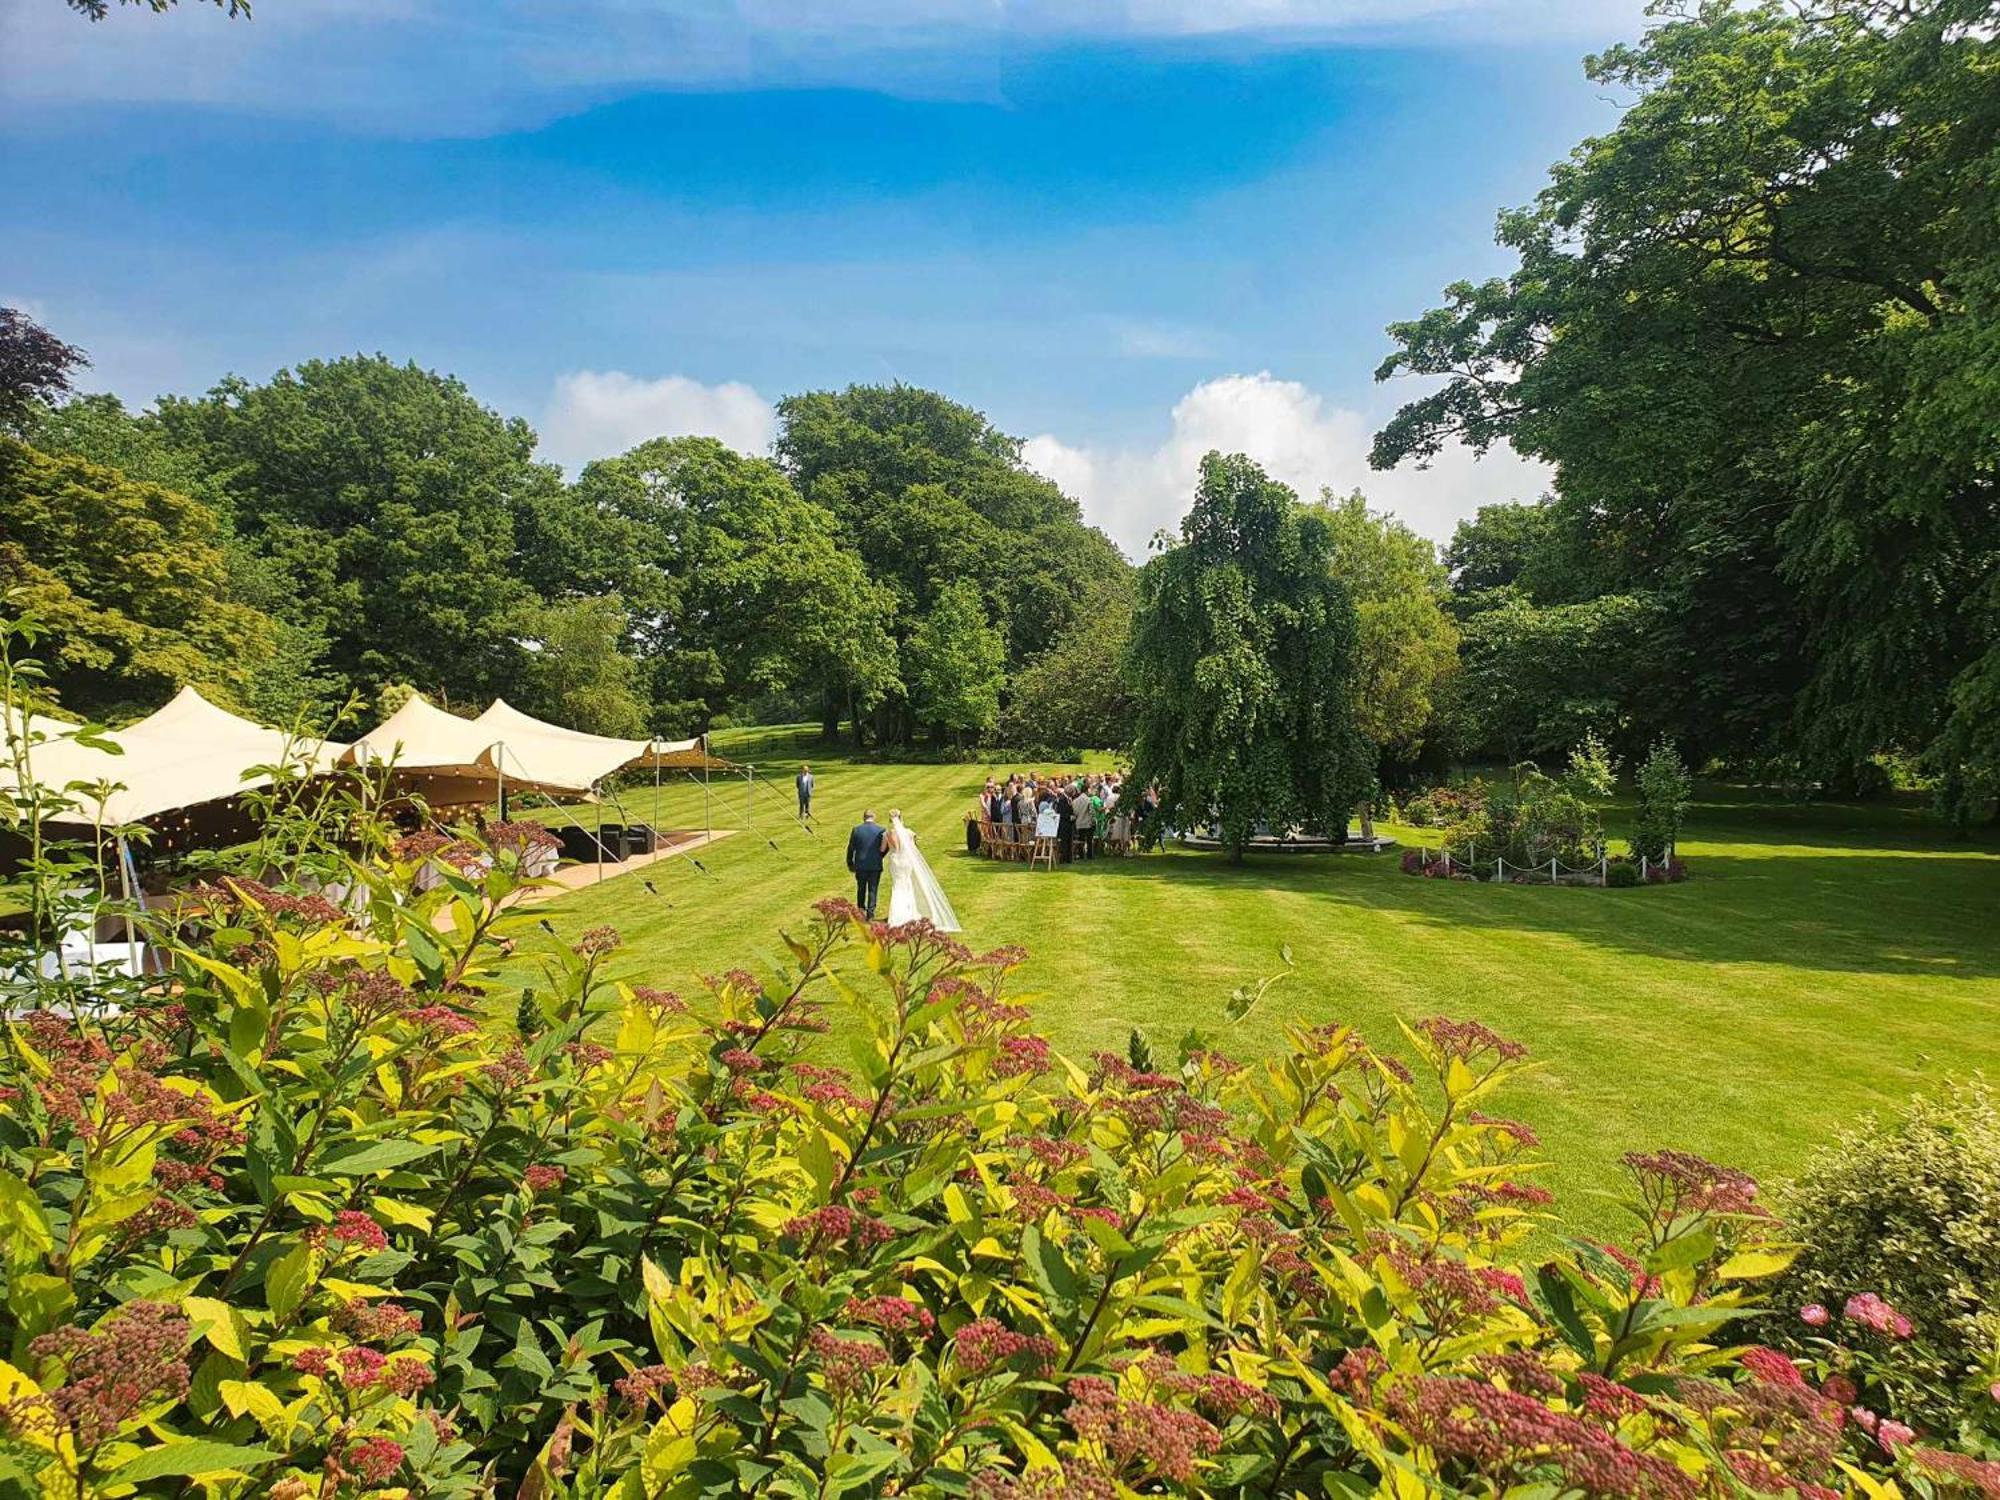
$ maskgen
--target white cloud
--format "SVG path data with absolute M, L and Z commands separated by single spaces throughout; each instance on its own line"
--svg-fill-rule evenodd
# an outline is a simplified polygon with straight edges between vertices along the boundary
M 1025 443 L 1024 460 L 1081 501 L 1086 517 L 1140 559 L 1156 529 L 1175 529 L 1191 500 L 1201 458 L 1210 450 L 1245 453 L 1308 499 L 1327 486 L 1341 495 L 1360 488 L 1376 508 L 1390 511 L 1417 531 L 1441 541 L 1482 503 L 1535 497 L 1551 482 L 1552 470 L 1502 447 L 1479 459 L 1461 446 L 1446 450 L 1427 470 L 1371 471 L 1366 463 L 1374 426 L 1360 411 L 1329 405 L 1308 386 L 1265 373 L 1224 375 L 1196 386 L 1172 408 L 1170 433 L 1153 448 L 1075 446 L 1047 433 Z
M 749 385 L 737 381 L 708 385 L 680 374 L 646 381 L 621 371 L 581 371 L 560 376 L 540 426 L 539 454 L 573 470 L 594 459 L 613 456 L 655 437 L 711 436 L 742 453 L 765 454 L 776 435 L 774 407 Z

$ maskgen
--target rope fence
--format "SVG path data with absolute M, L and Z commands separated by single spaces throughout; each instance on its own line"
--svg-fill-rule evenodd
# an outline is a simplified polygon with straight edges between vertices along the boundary
M 1418 871 L 1425 872 L 1442 863 L 1444 876 L 1503 883 L 1531 884 L 1608 885 L 1613 862 L 1600 844 L 1596 861 L 1580 866 L 1569 865 L 1552 856 L 1546 861 L 1523 865 L 1498 854 L 1482 860 L 1476 845 L 1468 845 L 1462 854 L 1448 846 L 1432 847 L 1420 845 L 1414 850 L 1419 860 Z M 1634 866 L 1642 883 L 1652 883 L 1654 871 L 1670 871 L 1676 863 L 1677 850 L 1670 844 L 1664 861 L 1651 861 L 1642 854 Z

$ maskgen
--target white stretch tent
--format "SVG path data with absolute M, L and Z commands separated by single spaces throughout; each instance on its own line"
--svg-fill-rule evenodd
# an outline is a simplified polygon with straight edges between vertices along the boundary
M 36 782 L 58 790 L 74 783 L 118 783 L 99 808 L 93 803 L 54 822 L 125 824 L 216 801 L 269 784 L 269 776 L 245 777 L 250 768 L 289 763 L 306 773 L 326 771 L 347 747 L 332 742 L 297 739 L 219 708 L 186 686 L 167 705 L 133 724 L 100 736 L 125 752 L 116 755 L 70 738 L 79 726 L 43 720 L 35 727 L 62 735 L 30 748 L 29 761 Z M 0 785 L 19 785 L 15 766 L 0 766 Z M 69 793 L 75 800 L 86 801 L 83 794 Z
M 648 756 L 652 742 L 594 735 L 541 721 L 498 699 L 474 722 L 491 737 L 493 762 L 512 780 L 593 786 L 608 776 Z
M 617 771 L 659 765 L 698 765 L 703 758 L 700 738 L 671 741 L 616 738 L 585 733 L 542 721 L 498 699 L 475 721 L 495 737 L 494 759 L 511 779 L 552 782 L 579 779 L 591 786 Z
M 708 760 L 698 739 L 664 741 L 598 736 L 542 721 L 498 699 L 476 719 L 463 719 L 442 710 L 415 694 L 388 719 L 352 744 L 346 757 L 357 764 L 393 764 L 399 773 L 432 778 L 462 792 L 468 782 L 577 795 L 587 793 L 616 771 L 658 765 L 697 768 Z

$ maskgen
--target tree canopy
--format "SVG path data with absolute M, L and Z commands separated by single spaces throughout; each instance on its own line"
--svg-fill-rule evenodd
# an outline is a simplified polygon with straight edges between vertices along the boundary
M 15 439 L 0 436 L 0 586 L 10 590 L 14 607 L 35 613 L 50 633 L 41 651 L 60 701 L 75 711 L 99 716 L 155 708 L 182 685 L 193 684 L 227 704 L 249 704 L 279 642 L 276 622 L 232 597 L 219 517 L 188 497 L 79 458 L 47 455 Z
M 523 420 L 503 418 L 477 401 L 459 381 L 377 355 L 305 362 L 258 385 L 232 377 L 200 399 L 161 398 L 157 420 L 171 443 L 188 451 L 220 487 L 221 505 L 234 531 L 284 578 L 283 616 L 325 633 L 325 666 L 365 694 L 398 680 L 440 696 L 482 697 L 502 689 L 520 669 L 518 634 L 533 595 L 513 571 L 513 514 L 525 493 L 548 480 L 533 462 L 534 435 Z
M 62 341 L 18 309 L 0 306 L 0 431 L 17 431 L 43 407 L 70 394 L 74 371 L 88 362 L 83 350 Z
M 729 707 L 759 693 L 835 685 L 872 703 L 890 677 L 891 646 L 882 624 L 884 604 L 855 553 L 841 549 L 833 516 L 801 496 L 781 470 L 767 460 L 739 455 L 712 438 L 653 439 L 619 457 L 588 464 L 568 497 L 567 534 L 579 538 L 585 558 L 559 591 L 587 593 L 623 590 L 632 615 L 628 638 L 652 680 L 652 695 L 666 721 L 703 725 Z
M 1398 346 L 1379 373 L 1443 377 L 1436 391 L 1403 407 L 1376 439 L 1378 466 L 1428 458 L 1455 439 L 1481 450 L 1500 440 L 1559 466 L 1556 503 L 1534 516 L 1485 517 L 1456 550 L 1462 586 L 1522 581 L 1528 569 L 1490 560 L 1505 521 L 1547 525 L 1560 540 L 1576 583 L 1594 595 L 1656 597 L 1666 653 L 1681 664 L 1669 710 L 1704 757 L 1785 754 L 1831 779 L 1882 750 L 1925 751 L 1945 778 L 1964 784 L 2000 770 L 2000 717 L 1988 712 L 2000 670 L 2000 451 L 1991 420 L 2000 362 L 2000 91 L 1994 88 L 1996 44 L 1986 0 L 1831 0 L 1745 5 L 1671 4 L 1645 39 L 1590 60 L 1591 78 L 1634 99 L 1616 128 L 1574 150 L 1533 205 L 1501 216 L 1500 241 L 1519 257 L 1511 276 L 1450 286 L 1443 306 L 1390 330 Z
M 9 324 L 19 425 L 35 446 L 21 483 L 53 484 L 44 456 L 87 468 L 109 505 L 152 515 L 200 540 L 202 591 L 228 609 L 180 655 L 132 635 L 133 623 L 185 614 L 163 573 L 153 602 L 145 573 L 90 584 L 92 572 L 117 571 L 109 555 L 69 571 L 63 594 L 46 567 L 33 577 L 78 659 L 104 664 L 108 630 L 125 629 L 132 682 L 81 701 L 141 701 L 192 680 L 274 718 L 327 707 L 353 692 L 372 703 L 392 686 L 468 706 L 498 694 L 600 732 L 690 733 L 745 709 L 811 712 L 893 744 L 925 731 L 953 742 L 990 733 L 1012 677 L 1065 636 L 1087 597 L 1129 589 L 1130 565 L 1057 487 L 1020 464 L 1019 444 L 969 408 L 912 387 L 860 387 L 791 400 L 779 462 L 739 454 L 710 438 L 658 438 L 586 464 L 573 482 L 535 457 L 533 430 L 484 406 L 456 379 L 378 355 L 303 362 L 260 383 L 232 376 L 201 397 L 164 396 L 135 414 L 113 395 L 67 392 L 76 351 L 23 320 Z M 124 588 L 134 595 L 108 617 L 84 609 Z M 232 651 L 214 636 L 224 626 L 256 637 Z M 14 531 L 46 518 L 23 510 Z
M 1459 633 L 1445 606 L 1448 579 L 1433 544 L 1391 516 L 1371 510 L 1360 493 L 1341 499 L 1323 497 L 1322 507 L 1332 538 L 1334 571 L 1356 599 L 1358 636 L 1357 669 L 1353 677 L 1357 725 L 1382 755 L 1407 762 L 1415 758 L 1434 729 L 1441 695 L 1458 670 Z
M 1258 825 L 1337 834 L 1374 779 L 1374 754 L 1355 714 L 1360 628 L 1352 591 L 1338 574 L 1335 528 L 1325 507 L 1307 506 L 1245 456 L 1206 455 L 1192 508 L 1182 523 L 1179 540 L 1141 570 L 1129 662 L 1138 707 L 1134 778 L 1160 787 L 1162 820 L 1185 829 L 1217 821 L 1228 846 L 1238 858 Z
M 1001 744 L 1016 749 L 1068 748 L 1123 749 L 1132 743 L 1135 703 L 1125 675 L 1133 618 L 1132 592 L 1124 578 L 1099 584 L 1057 642 L 1012 677 L 1008 701 L 996 733 Z
M 885 624 L 899 646 L 906 643 L 949 586 L 964 580 L 974 585 L 989 624 L 1003 633 L 1007 666 L 1018 667 L 1047 651 L 1076 620 L 1080 603 L 1099 582 L 1128 576 L 1130 567 L 1104 534 L 1083 524 L 1076 502 L 1020 461 L 1020 441 L 999 431 L 980 413 L 935 393 L 899 384 L 807 393 L 780 402 L 776 456 L 806 498 L 830 512 L 871 576 L 886 592 Z M 880 738 L 907 738 L 918 720 L 907 685 L 892 682 L 880 696 L 871 722 Z M 835 712 L 843 705 L 831 683 L 824 701 Z

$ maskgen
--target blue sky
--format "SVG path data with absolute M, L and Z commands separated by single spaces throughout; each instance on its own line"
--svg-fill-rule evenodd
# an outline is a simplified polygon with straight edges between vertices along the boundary
M 1430 472 L 1370 476 L 1363 461 L 1371 427 L 1407 392 L 1372 384 L 1387 321 L 1420 313 L 1448 280 L 1502 269 L 1490 232 L 1496 211 L 1531 197 L 1551 160 L 1616 119 L 1617 104 L 1582 79 L 1580 56 L 1639 29 L 1638 0 L 821 0 L 570 0 L 261 0 L 247 25 L 191 2 L 166 18 L 128 9 L 93 27 L 53 0 L 0 0 L 0 299 L 27 306 L 94 356 L 92 383 L 136 402 L 315 356 L 378 349 L 461 375 L 484 400 L 536 424 L 548 456 L 571 466 L 665 431 L 709 431 L 749 449 L 769 441 L 771 400 L 802 389 L 895 378 L 937 387 L 986 411 L 1131 551 L 1178 516 L 1200 450 L 1240 446 L 1304 489 L 1356 487 L 1439 538 L 1478 502 L 1533 494 L 1544 476 L 1511 456 L 1449 456 Z

